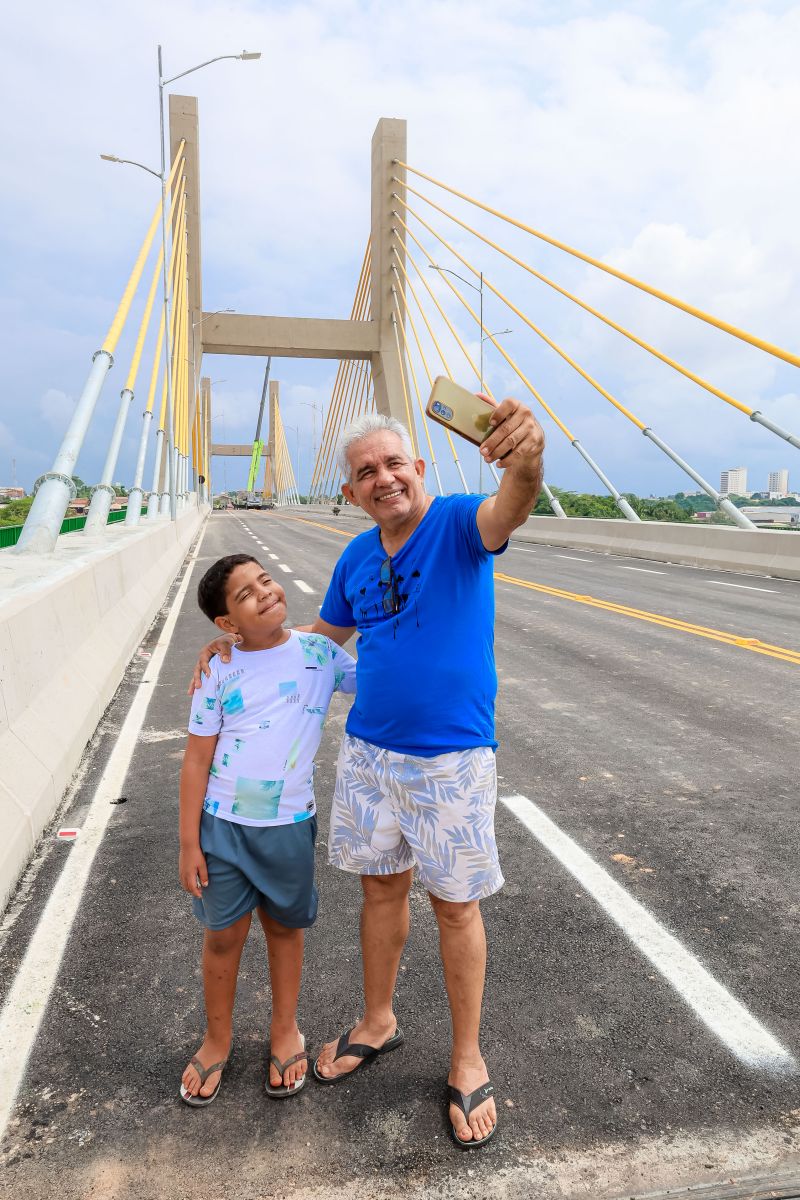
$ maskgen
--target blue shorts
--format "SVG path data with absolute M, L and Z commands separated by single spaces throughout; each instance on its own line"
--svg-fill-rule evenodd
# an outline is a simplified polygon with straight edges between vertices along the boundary
M 200 900 L 193 896 L 192 903 L 195 914 L 204 926 L 212 931 L 225 929 L 258 906 L 280 924 L 292 928 L 305 928 L 312 925 L 317 916 L 318 896 L 314 878 L 314 851 L 317 829 L 316 817 L 284 825 L 263 827 L 242 825 L 209 814 L 201 812 L 200 845 L 206 859 L 209 881 Z

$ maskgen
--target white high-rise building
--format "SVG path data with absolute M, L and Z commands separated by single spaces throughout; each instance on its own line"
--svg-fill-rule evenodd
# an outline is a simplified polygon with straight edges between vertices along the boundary
M 747 485 L 747 467 L 737 467 L 721 472 L 720 492 L 724 496 L 729 494 L 746 495 Z
M 768 479 L 768 491 L 770 498 L 776 498 L 784 496 L 788 493 L 789 489 L 788 469 L 782 469 L 769 472 Z

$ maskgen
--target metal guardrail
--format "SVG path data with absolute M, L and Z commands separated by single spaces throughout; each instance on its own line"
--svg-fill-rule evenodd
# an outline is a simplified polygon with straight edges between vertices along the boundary
M 19 524 L 14 526 L 0 527 L 0 549 L 12 547 L 18 542 L 24 526 Z M 66 518 L 61 523 L 60 534 L 65 534 L 83 529 L 86 523 L 86 515 Z M 124 521 L 127 509 L 120 509 L 108 513 L 107 524 L 118 523 Z M 147 512 L 146 506 L 142 506 L 142 516 Z

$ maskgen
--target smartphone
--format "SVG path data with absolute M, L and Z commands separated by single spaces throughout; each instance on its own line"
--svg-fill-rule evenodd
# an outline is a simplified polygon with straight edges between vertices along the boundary
M 495 406 L 446 377 L 440 376 L 435 379 L 426 410 L 431 418 L 472 443 L 479 446 L 492 432 L 489 422 Z

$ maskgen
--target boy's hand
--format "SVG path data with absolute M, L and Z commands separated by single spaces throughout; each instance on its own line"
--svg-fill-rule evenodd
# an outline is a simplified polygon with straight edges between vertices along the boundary
M 198 898 L 202 898 L 202 888 L 208 887 L 208 871 L 205 857 L 199 845 L 188 848 L 181 847 L 179 857 L 179 875 L 181 884 L 184 890 Z
M 217 653 L 223 663 L 230 662 L 231 654 L 231 647 L 241 639 L 232 635 L 222 634 L 202 649 L 194 669 L 192 678 L 187 694 L 191 696 L 195 690 L 199 689 L 202 683 L 202 676 L 210 676 L 209 664 L 212 657 Z

